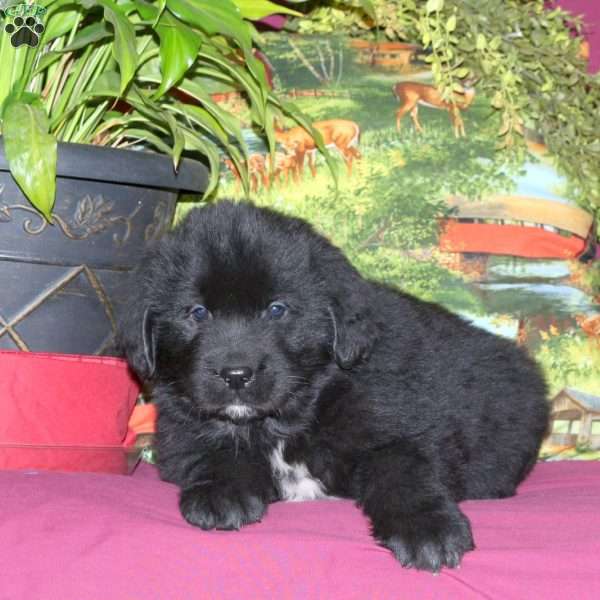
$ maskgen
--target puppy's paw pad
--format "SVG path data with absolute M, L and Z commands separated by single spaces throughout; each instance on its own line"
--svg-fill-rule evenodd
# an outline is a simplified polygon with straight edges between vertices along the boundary
M 266 504 L 257 496 L 245 493 L 237 494 L 233 497 L 211 488 L 202 487 L 183 491 L 180 500 L 180 509 L 183 517 L 191 524 L 206 530 L 212 529 L 233 530 L 239 530 L 242 526 L 260 521 L 266 510 Z
M 460 512 L 456 510 L 456 514 L 436 513 L 427 515 L 409 516 L 403 519 L 404 523 L 398 527 L 398 532 L 392 535 L 381 539 L 384 546 L 390 549 L 402 565 L 408 568 L 412 567 L 437 573 L 444 567 L 453 568 L 459 567 L 462 558 L 465 553 L 474 549 L 474 545 L 469 522 Z
M 181 495 L 179 504 L 181 514 L 188 523 L 206 530 L 215 529 L 217 518 L 210 506 L 207 498 L 198 493 L 184 491 Z

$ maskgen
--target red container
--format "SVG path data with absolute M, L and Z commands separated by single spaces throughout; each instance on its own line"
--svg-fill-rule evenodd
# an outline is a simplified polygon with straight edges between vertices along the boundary
M 135 433 L 127 426 L 139 392 L 139 385 L 123 359 L 107 357 L 0 351 L 0 469 L 44 469 L 70 471 L 88 471 L 118 473 L 130 473 L 139 459 L 139 450 L 134 446 Z

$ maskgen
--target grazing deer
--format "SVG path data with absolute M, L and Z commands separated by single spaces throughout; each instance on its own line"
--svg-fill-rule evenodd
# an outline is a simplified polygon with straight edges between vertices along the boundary
M 419 104 L 433 108 L 448 111 L 456 138 L 465 137 L 464 123 L 460 113 L 471 105 L 475 96 L 475 88 L 465 88 L 463 92 L 454 92 L 454 103 L 443 99 L 440 92 L 435 86 L 416 82 L 404 82 L 396 84 L 393 88 L 394 94 L 401 104 L 396 113 L 396 128 L 399 133 L 401 125 L 401 120 L 406 113 L 410 114 L 417 132 L 424 133 L 418 118 L 418 110 Z
M 270 184 L 265 157 L 259 153 L 254 153 L 249 155 L 248 160 L 248 169 L 250 184 L 250 188 L 252 192 L 256 192 L 261 184 L 268 189 Z M 235 164 L 228 158 L 224 158 L 223 161 L 225 165 L 232 174 L 236 183 L 236 193 L 239 189 L 241 180 L 240 174 Z
M 276 152 L 274 162 L 271 171 L 271 180 L 288 185 L 291 177 L 295 183 L 299 183 L 299 173 L 297 167 L 297 160 L 295 154 L 288 154 L 280 152 Z
M 357 123 L 349 120 L 337 119 L 314 122 L 312 125 L 321 135 L 325 146 L 330 149 L 335 147 L 341 154 L 348 169 L 348 174 L 352 175 L 352 162 L 354 158 L 359 159 L 361 155 L 357 147 L 359 142 L 360 134 L 360 129 Z M 308 157 L 308 164 L 313 177 L 316 175 L 316 168 L 315 161 L 317 149 L 316 142 L 305 129 L 298 126 L 287 130 L 275 129 L 275 138 L 283 147 L 287 154 L 294 155 L 296 159 L 296 170 L 299 176 L 303 171 L 305 157 Z

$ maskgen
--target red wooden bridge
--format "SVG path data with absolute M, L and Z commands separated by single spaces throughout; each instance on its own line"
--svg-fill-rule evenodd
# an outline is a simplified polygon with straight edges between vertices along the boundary
M 551 200 L 520 196 L 494 196 L 483 202 L 473 202 L 457 196 L 447 199 L 453 213 L 441 222 L 439 245 L 442 251 L 456 253 L 479 253 L 497 255 L 508 255 L 529 258 L 561 259 L 566 260 L 580 257 L 595 241 L 595 230 L 592 216 L 581 208 Z

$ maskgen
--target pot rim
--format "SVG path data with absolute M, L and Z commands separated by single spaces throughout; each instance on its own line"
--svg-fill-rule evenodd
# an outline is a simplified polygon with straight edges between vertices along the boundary
M 187 158 L 181 159 L 177 172 L 175 172 L 171 157 L 148 151 L 138 151 L 85 144 L 58 142 L 57 177 L 124 184 L 197 193 L 202 192 L 206 189 L 209 175 L 207 167 L 200 161 Z M 10 171 L 4 152 L 3 138 L 0 135 L 0 171 Z

